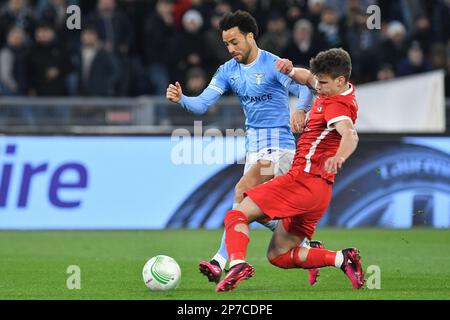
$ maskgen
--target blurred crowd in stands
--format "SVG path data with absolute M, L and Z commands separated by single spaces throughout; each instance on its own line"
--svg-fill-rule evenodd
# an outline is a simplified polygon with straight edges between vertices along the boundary
M 205 88 L 218 66 L 230 58 L 221 38 L 218 26 L 220 18 L 224 13 L 240 9 L 248 11 L 256 18 L 260 29 L 259 46 L 282 57 L 289 58 L 298 66 L 308 66 L 309 59 L 322 50 L 333 47 L 342 47 L 350 52 L 353 62 L 352 82 L 359 83 L 383 80 L 440 69 L 446 71 L 446 95 L 450 97 L 450 0 L 234 0 L 230 1 L 206 0 L 0 0 L 0 95 L 15 96 L 81 96 L 130 97 L 142 95 L 164 95 L 169 82 L 180 81 L 187 95 L 197 95 Z M 74 4 L 81 8 L 81 30 L 70 30 L 66 27 L 67 7 Z M 374 4 L 381 8 L 381 30 L 367 29 L 367 7 Z

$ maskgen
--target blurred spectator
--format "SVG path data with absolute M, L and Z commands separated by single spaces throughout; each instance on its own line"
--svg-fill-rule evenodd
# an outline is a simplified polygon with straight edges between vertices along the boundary
M 389 21 L 397 21 L 401 22 L 403 26 L 413 27 L 409 25 L 410 21 L 409 20 L 411 15 L 407 5 L 407 1 L 403 1 L 381 0 L 377 0 L 377 4 L 380 8 L 381 13 L 382 11 L 382 19 Z M 417 2 L 416 0 L 412 0 L 411 2 Z M 355 1 L 357 0 L 350 0 Z
M 97 8 L 88 18 L 88 23 L 96 27 L 99 37 L 103 42 L 106 50 L 123 56 L 127 55 L 132 44 L 133 36 L 130 21 L 126 15 L 116 9 L 116 0 L 98 0 Z
M 318 30 L 323 34 L 324 34 L 326 42 L 327 42 L 328 46 L 333 47 L 338 47 L 342 46 L 342 43 L 339 30 L 339 23 L 338 16 L 336 11 L 330 8 L 325 8 L 322 13 L 320 22 L 318 26 Z
M 284 18 L 277 12 L 270 14 L 267 23 L 267 29 L 266 33 L 262 35 L 259 41 L 259 44 L 261 48 L 279 56 L 281 55 L 286 48 L 289 42 L 290 38 L 290 33 L 286 27 L 286 22 Z
M 66 12 L 67 8 L 74 0 L 46 0 L 40 2 L 41 10 L 38 10 L 38 15 L 40 23 L 45 23 L 51 25 L 57 33 L 57 38 L 63 40 L 68 50 L 72 52 L 76 52 L 79 48 L 80 31 L 76 30 L 71 30 L 67 29 L 66 24 L 67 18 L 68 16 Z
M 34 96 L 67 96 L 66 80 L 73 67 L 70 55 L 64 46 L 57 41 L 55 31 L 51 25 L 45 24 L 41 24 L 37 26 L 35 33 L 35 45 L 31 48 L 28 63 L 29 67 L 28 72 L 28 77 L 30 81 L 29 95 Z M 51 119 L 60 125 L 67 125 L 70 121 L 70 109 L 65 106 L 51 107 L 53 108 L 46 108 L 40 107 L 33 111 L 33 118 L 38 122 L 35 124 L 40 124 L 40 118 L 44 116 L 46 124 Z
M 206 87 L 208 85 L 208 81 L 206 77 L 206 74 L 203 69 L 196 67 L 193 68 L 188 70 L 186 77 L 185 94 L 189 96 L 197 96 L 202 93 L 202 92 Z
M 144 52 L 144 44 L 142 40 L 144 36 L 143 32 L 147 17 L 149 12 L 154 10 L 155 1 L 141 0 L 118 0 L 118 10 L 122 12 L 127 17 L 130 22 L 133 38 L 129 51 L 132 55 L 136 53 L 141 54 Z
M 0 0 L 0 45 L 2 49 L 0 71 L 3 93 L 18 94 L 29 92 L 41 95 L 60 95 L 64 93 L 66 73 L 59 67 L 50 67 L 44 77 L 42 72 L 53 58 L 45 56 L 41 67 L 35 58 L 25 59 L 27 46 L 46 56 L 42 43 L 33 44 L 36 22 L 50 24 L 60 42 L 52 45 L 66 52 L 74 52 L 75 56 L 92 62 L 92 77 L 96 78 L 110 61 L 113 54 L 117 62 L 110 74 L 120 73 L 115 87 L 111 89 L 109 80 L 100 83 L 103 89 L 84 83 L 83 94 L 105 95 L 128 96 L 147 94 L 164 95 L 171 76 L 186 83 L 189 70 L 203 69 L 208 79 L 219 65 L 231 58 L 224 47 L 218 22 L 223 13 L 238 9 L 248 10 L 257 19 L 260 30 L 260 37 L 257 41 L 261 47 L 278 55 L 289 58 L 297 65 L 308 66 L 310 58 L 320 51 L 332 47 L 343 47 L 351 53 L 353 64 L 352 82 L 358 83 L 394 77 L 397 70 L 400 75 L 421 72 L 426 69 L 447 69 L 445 47 L 450 40 L 450 0 L 423 1 L 419 0 L 396 1 L 382 0 L 173 0 Z M 95 25 L 99 44 L 94 48 L 80 47 L 81 32 L 65 28 L 67 6 L 72 4 L 80 5 L 83 15 L 82 27 Z M 369 30 L 366 25 L 367 19 L 366 8 L 373 3 L 381 7 L 382 30 Z M 24 47 L 14 48 L 7 38 L 8 31 L 17 27 L 22 29 L 22 37 L 15 31 L 11 37 L 17 39 L 22 38 Z M 69 94 L 78 95 L 78 79 L 70 75 Z M 26 89 L 27 85 L 22 73 L 31 76 L 32 91 Z M 408 50 L 412 41 L 417 41 L 422 50 Z M 36 80 L 40 77 L 52 82 L 49 86 Z M 22 58 L 31 63 L 18 63 Z M 14 68 L 8 61 L 14 58 Z M 98 56 L 103 63 L 97 64 Z
M 5 95 L 27 95 L 27 67 L 26 63 L 27 55 L 27 49 L 25 43 L 25 37 L 24 30 L 18 27 L 14 27 L 8 32 L 7 39 L 7 44 L 0 52 L 0 85 L 2 88 L 1 92 Z
M 36 43 L 31 49 L 29 59 L 29 71 L 28 76 L 30 80 L 30 90 L 31 95 L 46 96 L 65 96 L 67 92 L 65 84 L 66 77 L 73 68 L 70 56 L 65 47 L 59 44 L 56 38 L 55 30 L 49 25 L 43 24 L 36 27 L 35 37 Z
M 216 4 L 214 8 L 214 12 L 221 16 L 227 13 L 232 11 L 232 8 L 230 4 L 224 0 L 218 0 L 217 2 L 216 0 Z
M 221 18 L 222 14 L 214 11 L 210 19 L 211 28 L 207 31 L 204 36 L 205 40 L 205 68 L 207 69 L 207 73 L 211 76 L 216 71 L 219 66 L 229 60 L 231 57 L 226 48 L 223 42 L 222 37 L 222 33 L 219 26 L 219 22 Z
M 429 61 L 424 57 L 424 53 L 418 42 L 414 41 L 408 50 L 407 57 L 402 59 L 398 65 L 397 70 L 397 76 L 405 76 L 430 71 L 431 69 L 431 65 Z
M 338 19 L 341 19 L 345 17 L 350 12 L 356 9 L 359 10 L 363 9 L 365 12 L 365 10 L 368 6 L 372 4 L 376 4 L 377 1 L 371 0 L 327 0 L 326 2 L 327 6 L 334 9 L 338 16 Z
M 19 27 L 25 30 L 25 35 L 29 35 L 33 34 L 35 25 L 35 21 L 32 10 L 28 7 L 25 0 L 8 0 L 8 2 L 3 5 L 0 10 L 0 47 L 3 47 L 6 41 L 6 37 L 8 30 L 15 26 Z
M 246 11 L 250 13 L 254 17 L 258 24 L 259 30 L 259 34 L 265 33 L 266 29 L 266 23 L 269 10 L 269 1 L 249 0 L 240 0 L 237 4 L 234 9 L 236 10 L 238 9 Z
M 39 20 L 46 23 L 51 24 L 56 31 L 60 33 L 66 28 L 66 24 L 67 14 L 66 12 L 68 5 L 65 0 L 48 0 L 46 5 L 43 8 Z
M 296 22 L 294 26 L 292 38 L 290 42 L 284 51 L 282 57 L 290 59 L 295 65 L 302 66 L 309 66 L 309 62 L 311 58 L 315 56 L 317 53 L 326 48 L 326 45 L 323 39 L 319 33 L 314 32 L 313 26 L 310 21 L 305 19 L 301 19 Z
M 368 29 L 366 23 L 367 17 L 365 12 L 360 6 L 359 2 L 351 1 L 347 1 L 347 14 L 340 20 L 340 32 L 343 45 L 348 51 L 352 58 L 352 80 L 358 83 L 372 81 L 376 79 L 378 68 L 377 60 L 378 61 L 376 48 L 378 44 L 379 31 Z
M 446 68 L 446 48 L 443 44 L 439 43 L 436 43 L 432 45 L 430 52 L 430 58 L 432 69 L 435 70 L 440 69 L 445 70 Z
M 432 21 L 434 38 L 435 40 L 440 42 L 447 43 L 450 39 L 450 0 L 436 0 L 433 1 L 435 5 L 433 9 L 431 21 Z
M 431 27 L 431 23 L 427 17 L 422 15 L 415 19 L 415 28 L 412 34 L 411 39 L 418 41 L 425 55 L 428 55 L 430 51 L 433 40 L 433 33 Z
M 173 14 L 175 29 L 178 31 L 182 29 L 182 18 L 185 12 L 189 10 L 192 5 L 191 0 L 174 0 L 173 3 L 174 4 L 173 9 Z
M 308 11 L 304 18 L 308 19 L 316 28 L 319 25 L 323 11 L 324 11 L 326 3 L 326 0 L 308 0 L 307 5 L 308 3 Z
M 175 29 L 173 12 L 174 8 L 173 1 L 169 0 L 157 0 L 155 11 L 150 13 L 146 20 L 144 31 L 144 37 L 142 41 L 144 44 L 144 60 L 151 84 L 152 88 L 151 93 L 158 95 L 165 95 L 167 86 L 170 80 L 168 63 L 171 55 L 170 48 L 170 44 L 175 34 Z
M 117 59 L 120 70 L 120 80 L 117 85 L 116 91 L 119 96 L 125 96 L 129 95 L 130 88 L 131 68 L 131 64 L 128 58 L 130 50 L 134 43 L 134 35 L 132 32 L 131 23 L 127 15 L 116 9 L 116 0 L 98 0 L 97 8 L 87 19 L 89 25 L 95 25 L 100 39 L 101 39 L 104 44 L 104 48 L 109 52 L 115 54 Z
M 202 32 L 206 31 L 210 26 L 208 22 L 208 19 L 212 14 L 215 10 L 216 5 L 216 1 L 206 0 L 191 0 L 191 5 L 189 9 L 193 9 L 199 12 L 205 22 L 202 29 Z
M 381 47 L 379 52 L 382 63 L 388 63 L 392 65 L 396 66 L 402 58 L 406 56 L 408 45 L 406 30 L 402 23 L 397 21 L 393 21 L 388 24 L 386 32 L 387 38 L 381 43 Z
M 379 81 L 383 81 L 390 80 L 396 77 L 392 66 L 388 64 L 386 64 L 381 66 L 377 73 L 377 80 Z
M 187 70 L 192 67 L 201 67 L 204 62 L 204 58 L 205 54 L 203 45 L 204 41 L 201 33 L 201 29 L 203 25 L 203 19 L 201 15 L 198 11 L 191 9 L 184 14 L 182 22 L 184 30 L 176 34 L 171 43 L 170 55 L 172 60 L 170 64 L 173 67 L 172 74 L 173 79 L 184 79 L 186 75 Z
M 305 0 L 286 0 L 284 1 L 270 1 L 270 12 L 277 12 L 282 13 L 284 20 L 285 18 L 286 24 L 288 29 L 291 30 L 296 21 L 304 17 L 307 11 L 307 5 Z
M 341 15 L 340 24 L 341 32 L 344 33 L 349 29 L 353 29 L 357 26 L 361 25 L 361 15 L 365 16 L 364 17 L 364 21 L 366 21 L 365 11 L 364 8 L 359 0 L 345 0 L 345 6 L 343 6 L 345 10 L 343 15 Z
M 115 95 L 114 88 L 116 80 L 117 81 L 119 73 L 118 67 L 113 55 L 105 50 L 99 41 L 97 32 L 94 28 L 84 27 L 81 36 L 81 45 L 78 70 L 79 80 L 79 93 L 83 96 L 99 96 L 110 97 Z

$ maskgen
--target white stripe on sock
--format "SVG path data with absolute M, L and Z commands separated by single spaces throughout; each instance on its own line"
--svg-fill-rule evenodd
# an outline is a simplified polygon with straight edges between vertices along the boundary
M 225 268 L 227 260 L 221 255 L 218 253 L 216 253 L 216 254 L 212 259 L 217 261 L 219 264 L 222 270 Z
M 230 262 L 229 266 L 230 268 L 237 264 L 245 262 L 245 260 L 234 260 Z
M 335 259 L 335 265 L 338 269 L 339 268 L 342 266 L 343 262 L 344 258 L 343 260 L 343 255 L 342 251 L 337 251 Z

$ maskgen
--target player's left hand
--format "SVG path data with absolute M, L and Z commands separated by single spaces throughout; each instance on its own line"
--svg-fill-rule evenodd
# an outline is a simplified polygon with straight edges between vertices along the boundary
M 305 127 L 306 113 L 304 110 L 297 110 L 293 112 L 290 119 L 291 131 L 294 133 L 301 133 Z
M 293 67 L 293 62 L 288 59 L 278 59 L 275 64 L 276 69 L 282 73 L 287 75 L 288 74 L 292 71 Z
M 325 169 L 327 173 L 334 173 L 336 174 L 342 167 L 345 161 L 345 158 L 343 157 L 337 156 L 336 156 L 328 158 L 325 162 Z

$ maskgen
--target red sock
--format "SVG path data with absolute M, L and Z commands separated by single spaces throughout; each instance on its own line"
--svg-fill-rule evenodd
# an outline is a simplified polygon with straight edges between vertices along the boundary
M 249 237 L 242 232 L 235 230 L 235 227 L 240 224 L 244 224 L 248 227 L 248 219 L 241 211 L 237 210 L 231 210 L 227 212 L 224 220 L 226 233 L 225 242 L 230 261 L 237 260 L 245 260 L 246 254 L 247 246 L 249 242 Z
M 310 248 L 305 261 L 301 263 L 297 254 L 298 265 L 302 268 L 308 269 L 313 268 L 318 268 L 328 266 L 335 266 L 336 251 L 331 251 L 324 249 L 314 248 Z
M 327 250 L 326 249 L 310 248 L 305 261 L 300 261 L 299 254 L 300 247 L 292 249 L 281 255 L 269 261 L 273 264 L 281 268 L 287 269 L 294 268 L 302 268 L 306 269 L 317 268 L 328 266 L 335 266 L 335 262 L 336 252 Z

